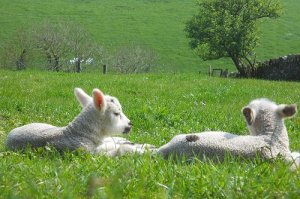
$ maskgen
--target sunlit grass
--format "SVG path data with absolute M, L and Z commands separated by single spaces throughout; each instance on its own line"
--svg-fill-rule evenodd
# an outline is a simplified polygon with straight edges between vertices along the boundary
M 117 158 L 110 158 L 102 156 L 91 155 L 82 151 L 62 154 L 48 148 L 35 151 L 28 150 L 24 153 L 9 152 L 5 150 L 4 143 L 7 133 L 14 128 L 32 122 L 44 122 L 59 126 L 67 125 L 80 111 L 80 107 L 73 94 L 74 87 L 81 87 L 90 94 L 94 87 L 98 87 L 105 93 L 118 97 L 124 109 L 126 115 L 132 120 L 134 127 L 128 138 L 132 141 L 152 144 L 158 147 L 168 142 L 175 134 L 197 132 L 208 130 L 221 130 L 244 135 L 247 131 L 246 126 L 240 110 L 254 98 L 267 97 L 279 103 L 299 103 L 300 84 L 293 82 L 281 82 L 253 80 L 210 78 L 206 76 L 189 74 L 165 75 L 152 74 L 142 75 L 121 75 L 75 74 L 32 72 L 18 72 L 0 71 L 0 198 L 7 198 L 54 198 L 84 198 L 92 196 L 99 198 L 198 198 L 206 197 L 217 198 L 240 198 L 285 197 L 294 198 L 299 195 L 300 186 L 299 171 L 291 172 L 282 161 L 269 162 L 255 161 L 257 162 L 242 161 L 229 158 L 222 164 L 195 161 L 191 163 L 164 160 L 160 157 L 147 154 L 141 156 L 133 155 Z M 292 150 L 300 150 L 300 118 L 298 116 L 286 122 Z

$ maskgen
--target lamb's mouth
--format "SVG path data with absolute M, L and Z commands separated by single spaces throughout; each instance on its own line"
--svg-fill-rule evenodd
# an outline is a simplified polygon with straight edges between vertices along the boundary
M 128 134 L 130 132 L 131 128 L 131 126 L 128 126 L 127 128 L 126 126 L 123 132 L 123 134 Z

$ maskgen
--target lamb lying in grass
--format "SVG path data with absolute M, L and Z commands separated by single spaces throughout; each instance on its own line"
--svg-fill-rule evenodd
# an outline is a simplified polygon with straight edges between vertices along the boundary
M 281 156 L 288 162 L 294 162 L 293 167 L 298 166 L 300 161 L 298 152 L 291 153 L 289 147 L 289 140 L 287 130 L 284 123 L 284 119 L 294 116 L 297 111 L 296 105 L 278 105 L 266 99 L 256 99 L 250 103 L 247 107 L 244 107 L 242 111 L 245 117 L 250 134 L 248 135 L 242 136 L 224 132 L 205 132 L 193 134 L 183 134 L 177 135 L 168 143 L 158 149 L 158 153 L 162 155 L 166 158 L 172 156 L 180 158 L 184 156 L 188 159 L 192 158 L 196 156 L 201 160 L 207 158 L 220 161 L 224 160 L 226 154 L 236 157 L 239 157 L 249 159 L 253 159 L 259 156 L 265 159 L 272 159 Z
M 11 150 L 21 150 L 29 146 L 35 148 L 50 145 L 58 150 L 63 151 L 67 150 L 71 151 L 81 148 L 92 153 L 100 153 L 99 145 L 101 145 L 104 137 L 111 136 L 117 134 L 125 134 L 129 133 L 132 127 L 130 120 L 126 117 L 122 111 L 122 108 L 117 98 L 105 95 L 98 89 L 94 89 L 92 98 L 79 88 L 75 88 L 74 92 L 83 109 L 79 115 L 70 123 L 64 127 L 58 127 L 42 123 L 32 123 L 12 130 L 8 135 L 6 143 L 6 147 Z

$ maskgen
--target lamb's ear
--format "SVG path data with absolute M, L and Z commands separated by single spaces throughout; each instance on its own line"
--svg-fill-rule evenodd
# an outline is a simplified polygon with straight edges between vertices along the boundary
M 94 104 L 96 108 L 97 109 L 103 111 L 104 111 L 106 107 L 106 103 L 104 94 L 98 89 L 94 89 L 93 92 L 93 98 Z
M 295 104 L 291 105 L 287 105 L 281 104 L 283 105 L 279 105 L 277 109 L 277 113 L 278 113 L 284 118 L 293 117 L 297 112 L 297 105 Z
M 244 107 L 242 110 L 242 112 L 248 124 L 248 125 L 252 125 L 252 124 L 254 120 L 254 113 L 252 109 L 248 107 Z
M 80 88 L 75 88 L 74 91 L 74 93 L 77 99 L 80 103 L 81 106 L 83 107 L 87 106 L 87 104 L 93 99 L 88 95 Z

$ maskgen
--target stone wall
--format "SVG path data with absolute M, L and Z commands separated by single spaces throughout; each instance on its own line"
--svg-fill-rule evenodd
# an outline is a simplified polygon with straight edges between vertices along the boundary
M 274 80 L 283 80 L 300 81 L 300 54 L 296 55 L 290 55 L 281 57 L 277 59 L 271 59 L 268 61 L 263 62 L 259 63 L 255 76 L 258 78 Z

